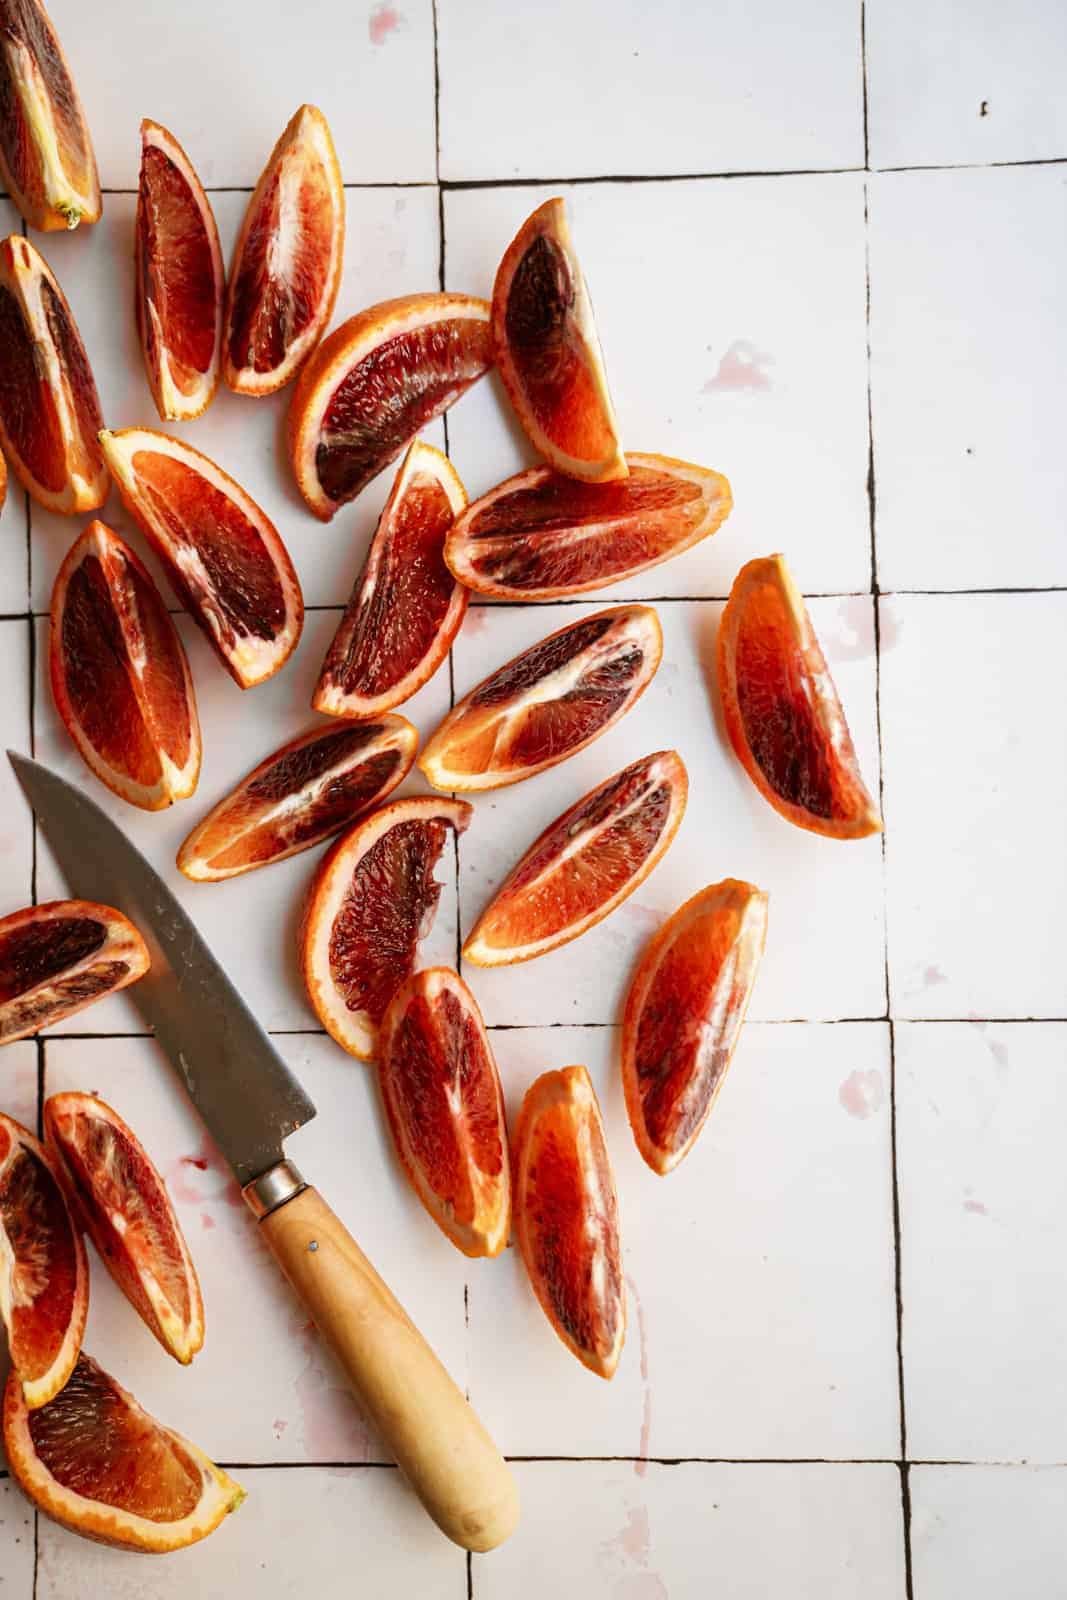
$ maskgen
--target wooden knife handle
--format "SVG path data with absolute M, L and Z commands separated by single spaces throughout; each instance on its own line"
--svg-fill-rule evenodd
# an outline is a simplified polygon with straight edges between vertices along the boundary
M 316 1190 L 310 1186 L 261 1219 L 259 1224 L 277 1261 L 341 1363 L 360 1402 L 431 1517 L 448 1537 L 467 1550 L 488 1551 L 505 1541 L 519 1520 L 517 1488 L 506 1463 L 466 1399 L 359 1247 Z

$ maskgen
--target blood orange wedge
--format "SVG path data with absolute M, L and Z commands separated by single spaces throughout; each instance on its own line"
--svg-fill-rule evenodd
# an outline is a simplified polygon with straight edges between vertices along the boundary
M 148 119 L 141 122 L 142 155 L 135 227 L 136 317 L 149 386 L 162 420 L 187 420 L 200 416 L 213 399 L 219 382 L 223 303 L 225 276 L 216 223 L 209 201 L 186 153 L 168 130 Z
M 272 393 L 287 384 L 318 343 L 332 314 L 340 282 L 345 234 L 345 196 L 330 129 L 319 109 L 305 104 L 293 116 L 275 147 L 248 204 L 232 262 L 226 304 L 224 344 L 224 376 L 229 388 L 254 397 Z
M 151 811 L 163 808 L 195 791 L 201 765 L 201 738 L 193 684 L 182 642 L 151 576 L 129 546 L 100 521 L 93 521 L 72 546 L 57 576 L 52 596 L 49 647 L 50 678 L 57 711 L 88 766 L 107 786 L 129 802 Z
M 546 467 L 531 469 L 504 482 L 473 503 L 457 520 L 446 542 L 445 560 L 457 579 L 472 589 L 498 597 L 520 600 L 553 600 L 595 590 L 638 574 L 687 550 L 717 530 L 733 506 L 729 482 L 715 471 L 657 455 L 630 453 L 628 479 L 601 485 L 579 483 Z
M 86 352 L 67 301 L 47 263 L 28 240 L 14 234 L 0 243 L 0 440 L 16 475 L 30 495 L 47 510 L 72 515 L 101 507 L 108 493 L 108 475 L 97 437 L 103 424 L 97 392 Z
M 689 784 L 684 764 L 675 750 L 646 756 L 602 783 L 551 824 L 526 852 L 482 914 L 463 947 L 463 955 L 478 967 L 502 966 L 531 959 L 575 939 L 613 911 L 642 883 L 666 852 L 683 818 Z
M 450 407 L 492 364 L 488 302 L 462 294 L 424 293 L 381 302 L 350 318 L 325 339 L 302 370 L 288 417 L 290 454 L 298 486 L 313 513 L 327 521 L 388 465 L 429 422 Z
M 513 1146 L 514 1231 L 533 1288 L 556 1334 L 585 1367 L 607 1380 L 614 1376 L 626 1332 L 626 1296 L 622 1269 L 617 1198 L 598 1101 L 585 1066 L 578 1065 L 544 1073 L 527 1090 L 515 1130 Z
M 0 919 L 0 1045 L 54 1025 L 140 978 L 149 968 L 149 954 L 139 931 L 116 909 L 75 898 L 29 906 Z
M 368 1061 L 375 1053 L 379 1024 L 393 995 L 414 971 L 418 942 L 430 930 L 442 890 L 433 873 L 449 835 L 465 831 L 473 810 L 466 802 L 422 797 L 391 802 L 355 825 L 337 841 L 322 861 L 311 886 L 301 936 L 301 965 L 310 1000 L 325 1029 L 351 1054 Z
M 159 1343 L 182 1364 L 188 1364 L 204 1342 L 204 1313 L 198 1278 L 164 1182 L 131 1129 L 112 1108 L 92 1094 L 70 1092 L 51 1096 L 45 1103 L 43 1117 L 45 1138 L 58 1163 L 73 1202 L 74 1215 L 87 1232 L 112 1277 Z
M 264 759 L 222 799 L 184 841 L 176 862 L 187 878 L 206 882 L 229 878 L 309 849 L 352 823 L 386 798 L 411 769 L 418 740 L 417 730 L 401 716 L 386 716 L 379 720 L 336 726 L 318 726 L 290 741 Z
M 24 218 L 34 227 L 47 231 L 76 228 L 81 222 L 93 223 L 101 216 L 102 204 L 94 153 L 77 92 L 56 33 L 44 8 L 35 0 L 2 0 L 0 7 L 0 176 Z
M 446 456 L 416 439 L 410 446 L 378 524 L 365 565 L 325 659 L 312 701 L 314 709 L 341 717 L 374 717 L 406 701 L 435 673 L 446 658 L 467 610 L 468 591 L 452 577 L 442 557 L 447 532 L 467 502 L 463 486 Z
M 273 524 L 245 491 L 209 458 L 174 438 L 144 427 L 101 433 L 104 452 L 123 500 L 166 569 L 172 585 L 239 686 L 246 689 L 268 679 L 285 663 L 300 638 L 304 614 L 301 590 L 291 559 Z
M 626 1000 L 622 1034 L 622 1076 L 629 1119 L 640 1154 L 653 1171 L 665 1176 L 684 1158 L 699 1135 L 724 1080 L 744 1020 L 764 946 L 767 921 L 767 895 L 749 884 L 729 879 L 702 890 L 683 905 L 652 938 L 637 965 Z
M 88 1272 L 84 1247 L 71 1217 L 60 1179 L 51 1154 L 21 1125 L 0 1112 L 0 1316 L 6 1328 L 12 1367 L 8 1390 L 24 1408 L 44 1407 L 64 1386 L 75 1366 L 84 1331 L 88 1306 Z
M 540 773 L 585 748 L 621 718 L 639 698 L 657 670 L 662 654 L 662 632 L 655 610 L 635 604 L 602 611 L 575 622 L 544 639 L 497 670 L 460 701 L 425 745 L 418 764 L 431 783 L 443 790 L 471 791 L 498 788 Z
M 73 1532 L 104 1544 L 150 1553 L 164 1553 L 190 1546 L 208 1535 L 244 1500 L 244 1491 L 191 1442 L 155 1421 L 126 1391 L 83 1352 L 66 1387 L 44 1409 L 29 1411 L 17 1387 L 9 1379 L 3 1403 L 3 1440 L 12 1474 L 39 1510 Z
M 564 201 L 557 197 L 544 203 L 528 218 L 508 248 L 497 271 L 492 298 L 493 345 L 498 368 L 522 426 L 537 449 L 562 473 L 596 483 L 627 477 L 628 466 L 622 452 L 590 300 L 570 236 Z
M 839 839 L 858 839 L 882 830 L 880 815 L 863 782 L 843 709 L 802 599 L 780 554 L 748 562 L 737 576 L 720 623 L 717 656 L 718 679 L 727 732 L 735 752 L 755 786 L 782 816 L 804 829 Z
M 502 1088 L 483 1020 L 473 995 L 459 976 L 448 968 L 432 968 L 415 974 L 395 994 L 382 1021 L 378 1055 L 379 1080 L 386 1113 L 398 1157 L 423 1206 L 454 1245 L 469 1257 L 497 1256 L 507 1243 L 511 1206 L 509 1154 Z

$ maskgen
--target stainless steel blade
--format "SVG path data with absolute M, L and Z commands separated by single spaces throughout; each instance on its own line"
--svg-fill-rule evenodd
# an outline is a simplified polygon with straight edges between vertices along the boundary
M 208 1128 L 243 1186 L 281 1160 L 284 1138 L 315 1116 L 315 1107 L 272 1044 L 166 884 L 119 828 L 91 799 L 44 766 L 9 750 L 8 757 L 74 896 L 116 907 L 136 925 L 146 940 L 152 960 L 149 972 L 127 991 L 163 1047 Z

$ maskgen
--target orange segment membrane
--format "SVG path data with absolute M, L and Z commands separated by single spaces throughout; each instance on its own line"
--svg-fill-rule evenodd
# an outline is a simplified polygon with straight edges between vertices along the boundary
M 169 353 L 171 372 L 180 387 L 192 390 L 198 377 L 210 370 L 214 353 L 216 312 L 214 268 L 211 245 L 197 202 L 179 168 L 157 144 L 149 143 L 143 149 L 141 176 L 141 206 L 138 213 L 144 293 L 157 309 Z M 146 339 L 154 343 L 156 334 L 150 318 L 144 332 Z
M 60 1353 L 71 1321 L 77 1286 L 77 1260 L 68 1212 L 54 1175 L 35 1153 L 21 1143 L 0 1178 L 0 1222 L 15 1260 L 9 1339 L 12 1361 L 23 1381 L 35 1381 L 50 1371 Z M 0 1167 L 9 1153 L 11 1134 L 0 1126 Z
M 290 348 L 315 318 L 323 304 L 330 263 L 329 243 L 332 237 L 332 194 L 322 165 L 305 163 L 296 201 L 296 216 L 282 216 L 282 180 L 287 171 L 285 163 L 275 170 L 245 235 L 238 277 L 232 292 L 228 340 L 228 356 L 234 367 L 268 373 L 280 367 Z M 270 269 L 280 233 L 296 249 L 296 257 L 286 256 L 283 274 Z

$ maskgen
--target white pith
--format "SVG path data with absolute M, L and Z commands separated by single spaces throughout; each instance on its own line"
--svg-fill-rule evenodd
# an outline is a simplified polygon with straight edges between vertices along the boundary
M 4 46 L 8 61 L 8 69 L 22 108 L 24 118 L 40 158 L 45 202 L 51 210 L 65 217 L 68 229 L 76 228 L 82 219 L 99 212 L 99 194 L 82 193 L 70 182 L 63 163 L 50 97 L 34 55 L 19 41 L 7 39 Z

